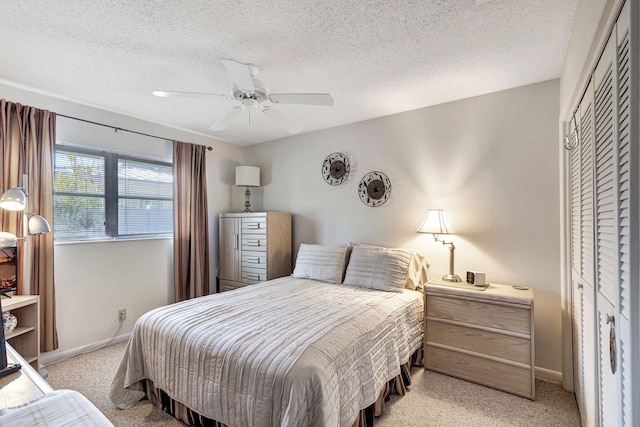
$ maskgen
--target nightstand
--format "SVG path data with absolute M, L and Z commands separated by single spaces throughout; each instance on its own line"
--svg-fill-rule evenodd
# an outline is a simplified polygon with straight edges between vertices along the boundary
M 430 280 L 425 287 L 426 305 L 425 368 L 535 400 L 534 324 L 533 313 L 533 291 L 528 288 L 521 288 L 505 285 L 491 284 L 483 290 L 466 284 L 443 284 L 440 279 Z

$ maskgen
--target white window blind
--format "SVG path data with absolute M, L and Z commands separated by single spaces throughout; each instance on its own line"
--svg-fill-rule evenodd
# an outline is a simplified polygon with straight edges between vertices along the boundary
M 105 237 L 105 160 L 103 156 L 79 151 L 71 151 L 56 149 L 54 173 L 54 195 L 53 199 L 54 211 L 54 239 L 88 239 Z
M 54 180 L 54 235 L 56 240 L 79 240 L 158 235 L 167 235 L 173 232 L 173 176 L 171 164 L 94 150 L 57 145 L 55 157 Z

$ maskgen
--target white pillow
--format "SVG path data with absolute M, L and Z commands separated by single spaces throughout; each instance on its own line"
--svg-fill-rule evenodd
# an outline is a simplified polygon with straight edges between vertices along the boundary
M 300 245 L 296 260 L 296 264 L 293 273 L 293 277 L 298 278 L 310 279 L 337 284 L 341 284 L 343 274 L 348 245 L 343 245 L 329 246 L 304 243 Z
M 405 284 L 405 288 L 409 289 L 423 291 L 423 286 L 428 280 L 428 269 L 430 265 L 425 255 L 421 252 L 411 249 L 398 249 L 412 253 L 411 259 L 408 270 Z M 393 248 L 389 248 L 362 243 L 358 243 L 350 242 L 351 247 L 364 246 L 373 250 L 389 250 Z
M 428 279 L 428 270 L 429 264 L 424 254 L 418 251 L 413 251 L 413 253 L 410 264 L 405 285 L 406 289 L 419 290 L 423 290 L 423 285 L 427 283 Z
M 352 250 L 344 281 L 345 285 L 357 286 L 379 290 L 401 292 L 405 287 L 410 263 L 413 252 L 401 249 L 389 249 L 364 245 L 355 245 Z

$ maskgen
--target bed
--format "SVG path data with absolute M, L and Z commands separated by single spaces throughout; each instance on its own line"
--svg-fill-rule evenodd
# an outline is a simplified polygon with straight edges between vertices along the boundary
M 426 277 L 426 261 L 419 259 L 414 251 L 371 247 L 362 245 L 354 246 L 348 259 L 350 246 L 301 245 L 293 275 L 228 292 L 201 297 L 154 309 L 138 319 L 112 384 L 109 397 L 118 408 L 127 409 L 145 397 L 190 425 L 214 424 L 232 426 L 345 426 L 371 424 L 363 419 L 363 411 L 373 406 L 403 374 L 402 369 L 421 358 L 424 310 L 423 294 L 416 289 Z

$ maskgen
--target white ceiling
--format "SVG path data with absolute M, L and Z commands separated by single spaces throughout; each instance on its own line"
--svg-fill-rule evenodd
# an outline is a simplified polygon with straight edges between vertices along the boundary
M 86 104 L 245 145 L 281 138 L 289 134 L 268 119 L 257 114 L 250 127 L 241 121 L 221 133 L 208 130 L 212 124 L 238 102 L 218 101 L 214 98 L 157 98 L 150 93 L 159 90 L 229 93 L 232 84 L 219 59 L 230 59 L 259 66 L 258 78 L 268 84 L 272 92 L 329 92 L 336 101 L 333 107 L 281 105 L 273 107 L 310 132 L 560 77 L 578 0 L 253 0 L 64 0 L 43 2 L 39 0 L 0 0 L 2 41 L 0 56 L 0 82 L 25 87 Z

